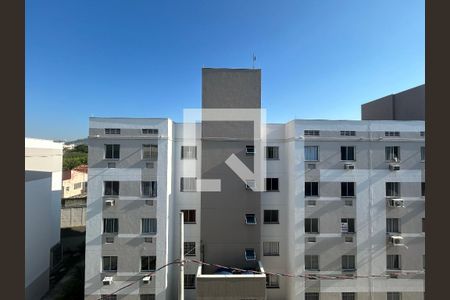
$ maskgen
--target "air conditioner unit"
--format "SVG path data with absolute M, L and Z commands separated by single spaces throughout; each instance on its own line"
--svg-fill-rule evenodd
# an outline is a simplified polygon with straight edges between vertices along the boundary
M 111 285 L 111 284 L 113 281 L 113 277 L 109 276 L 105 277 L 104 277 L 103 281 L 103 285 Z
M 355 169 L 355 165 L 350 163 L 346 163 L 345 165 L 344 163 L 344 169 L 348 170 L 352 170 Z
M 399 236 L 392 235 L 391 237 L 390 235 L 390 242 L 395 246 L 404 246 L 403 241 L 403 237 Z
M 387 198 L 389 207 L 404 207 L 404 203 L 403 199 L 397 198 Z
M 148 284 L 151 280 L 151 276 L 145 276 L 143 279 L 143 283 L 146 284 Z
M 397 163 L 390 163 L 389 165 L 389 169 L 392 171 L 396 171 L 400 170 L 400 165 Z
M 113 199 L 107 199 L 105 202 L 107 206 L 114 206 L 115 204 L 115 200 Z

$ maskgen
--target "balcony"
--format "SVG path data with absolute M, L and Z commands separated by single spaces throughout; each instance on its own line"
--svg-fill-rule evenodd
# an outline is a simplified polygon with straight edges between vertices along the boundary
M 197 273 L 197 299 L 200 300 L 225 299 L 233 300 L 248 299 L 262 300 L 266 299 L 266 274 L 256 274 L 251 271 L 265 272 L 260 261 L 256 262 L 255 260 L 254 267 L 245 272 L 234 271 L 229 269 L 212 267 L 199 265 Z

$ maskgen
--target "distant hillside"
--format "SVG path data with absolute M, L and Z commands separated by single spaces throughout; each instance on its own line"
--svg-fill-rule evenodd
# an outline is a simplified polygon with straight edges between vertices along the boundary
M 82 138 L 84 139 L 79 139 L 71 141 L 65 142 L 66 145 L 74 144 L 75 145 L 87 144 L 88 139 L 86 138 Z
M 67 149 L 64 151 L 63 160 L 63 169 L 66 170 L 71 170 L 76 167 L 80 165 L 84 165 L 87 164 L 88 152 L 88 146 L 85 144 L 79 143 L 81 144 L 76 145 L 74 149 Z

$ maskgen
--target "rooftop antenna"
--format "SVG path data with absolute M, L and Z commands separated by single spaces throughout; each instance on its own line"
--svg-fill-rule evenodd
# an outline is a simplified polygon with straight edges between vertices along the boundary
M 252 68 L 254 69 L 255 68 L 255 64 L 256 58 L 255 54 L 253 53 L 252 59 L 253 63 Z

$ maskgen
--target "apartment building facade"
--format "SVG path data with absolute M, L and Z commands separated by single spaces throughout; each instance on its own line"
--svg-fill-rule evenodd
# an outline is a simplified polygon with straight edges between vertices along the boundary
M 184 249 L 187 261 L 184 276 L 186 299 L 301 299 L 359 299 L 424 299 L 425 138 L 423 121 L 368 121 L 294 120 L 285 124 L 265 124 L 265 146 L 257 148 L 250 122 L 230 121 L 220 120 L 178 124 L 168 119 L 106 118 L 91 118 L 89 137 L 89 179 L 86 246 L 86 299 L 176 299 L 178 291 L 178 265 L 164 266 L 179 257 L 178 212 L 184 211 Z M 231 109 L 260 109 L 260 70 L 216 69 L 203 69 L 202 106 L 206 109 Z M 256 168 L 254 158 L 258 153 L 265 167 L 263 191 L 253 190 L 251 185 L 237 176 L 226 162 L 232 153 L 252 171 Z M 254 273 L 237 272 L 217 265 L 279 274 L 260 277 Z M 220 191 L 205 190 L 205 182 L 220 178 Z M 156 270 L 155 276 L 145 276 Z
M 48 291 L 51 268 L 61 260 L 60 234 L 61 181 L 62 175 L 62 166 L 63 144 L 48 140 L 25 138 L 25 295 L 27 300 L 40 299 Z

